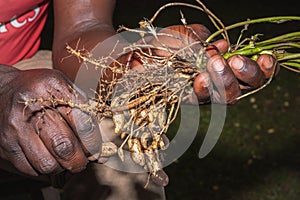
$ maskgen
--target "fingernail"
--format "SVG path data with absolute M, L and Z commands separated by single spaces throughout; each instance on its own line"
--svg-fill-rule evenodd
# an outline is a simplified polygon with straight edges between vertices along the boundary
M 274 61 L 272 57 L 270 56 L 263 56 L 262 61 L 263 64 L 264 62 L 264 66 L 266 69 L 270 69 L 273 68 L 274 65 Z
M 202 86 L 207 88 L 208 87 L 210 86 L 210 79 L 209 78 L 205 78 L 204 80 L 203 78 L 203 85 Z
M 220 58 L 218 58 L 214 60 L 212 64 L 212 67 L 214 71 L 218 72 L 222 72 L 224 69 L 226 64 L 224 60 Z
M 84 133 L 91 133 L 89 132 L 93 131 L 93 125 L 90 119 L 91 119 L 90 116 L 83 112 L 76 109 L 72 111 L 74 115 L 74 119 L 76 128 L 76 130 L 79 134 Z
M 72 159 L 75 153 L 75 148 L 73 143 L 70 138 L 63 136 L 56 136 L 53 140 L 52 147 L 54 152 L 56 156 L 64 160 L 68 160 Z
M 236 70 L 240 71 L 244 69 L 245 67 L 245 60 L 242 56 L 238 55 L 236 56 L 231 59 L 230 59 L 229 63 L 230 62 L 231 67 L 235 69 Z
M 204 72 L 202 73 L 201 73 L 197 76 L 195 81 L 196 83 L 200 83 L 202 87 L 209 87 L 210 83 L 210 78 L 208 73 Z

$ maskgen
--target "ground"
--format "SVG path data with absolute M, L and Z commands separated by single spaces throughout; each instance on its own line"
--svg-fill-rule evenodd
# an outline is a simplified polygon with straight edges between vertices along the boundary
M 300 125 L 299 120 L 300 106 L 300 75 L 295 73 L 282 69 L 277 77 L 263 90 L 242 100 L 236 104 L 228 107 L 225 125 L 220 138 L 212 151 L 203 159 L 198 159 L 198 154 L 204 135 L 209 125 L 210 113 L 210 105 L 205 105 L 200 108 L 201 116 L 198 133 L 193 143 L 183 156 L 165 169 L 170 178 L 170 182 L 166 189 L 167 199 L 175 200 L 179 199 L 224 200 L 267 200 L 300 200 Z M 281 1 L 262 1 L 254 0 L 250 2 L 233 0 L 229 1 L 220 1 L 213 0 L 204 2 L 226 25 L 249 18 L 279 15 L 299 15 L 299 2 L 291 0 Z M 121 24 L 135 28 L 140 20 L 144 17 L 150 17 L 158 7 L 168 1 L 151 1 L 151 6 L 147 0 L 138 1 L 123 0 L 118 2 L 114 18 L 116 27 Z M 300 30 L 300 22 L 283 25 L 251 25 L 248 33 L 259 32 L 271 37 L 281 33 Z M 171 9 L 159 17 L 155 25 L 160 27 L 180 23 L 179 16 L 179 9 Z M 212 26 L 205 16 L 197 11 L 182 9 L 189 23 L 203 23 L 212 30 Z M 44 32 L 42 48 L 51 48 L 51 41 L 52 21 L 50 20 Z M 4 199 L 30 199 L 27 194 L 20 196 L 6 195 Z M 237 37 L 239 30 L 231 33 L 233 38 Z M 4 188 L 7 192 L 13 186 Z M 0 188 L 0 195 L 4 193 Z M 183 2 L 195 2 L 191 0 Z
M 299 111 L 300 99 L 299 88 L 300 90 L 300 78 L 298 74 L 294 74 L 283 69 L 278 76 L 269 87 L 258 93 L 237 103 L 236 105 L 228 107 L 226 121 L 225 125 L 220 138 L 217 144 L 212 151 L 203 159 L 198 158 L 199 149 L 202 142 L 203 136 L 208 127 L 210 115 L 210 106 L 204 106 L 200 108 L 203 119 L 200 123 L 199 132 L 194 142 L 185 154 L 175 163 L 167 167 L 166 171 L 170 176 L 170 183 L 166 188 L 168 199 L 193 199 L 216 200 L 235 200 L 272 199 L 285 200 L 300 199 L 300 194 L 299 190 L 300 182 L 300 155 L 299 151 L 300 139 Z

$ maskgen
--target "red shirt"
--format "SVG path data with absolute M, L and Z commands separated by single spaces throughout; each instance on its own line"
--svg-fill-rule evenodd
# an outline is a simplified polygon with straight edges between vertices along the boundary
M 45 23 L 47 16 L 47 9 L 49 4 L 49 0 L 0 0 L 0 63 L 3 64 L 12 65 L 19 61 L 24 59 L 29 58 L 34 55 L 37 51 L 39 47 L 40 43 L 40 35 Z

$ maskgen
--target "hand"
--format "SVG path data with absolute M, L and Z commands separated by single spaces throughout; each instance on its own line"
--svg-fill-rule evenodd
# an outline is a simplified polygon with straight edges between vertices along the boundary
M 77 172 L 84 169 L 88 161 L 86 156 L 98 152 L 101 147 L 101 138 L 98 125 L 94 126 L 89 115 L 77 109 L 61 105 L 57 105 L 56 109 L 53 109 L 53 104 L 48 101 L 40 102 L 41 101 L 31 102 L 27 100 L 34 98 L 41 98 L 45 99 L 53 97 L 60 99 L 71 100 L 78 103 L 86 103 L 87 99 L 80 91 L 73 87 L 72 83 L 60 72 L 55 70 L 41 69 L 22 71 L 6 66 L 0 66 L 0 96 L 1 100 L 0 105 L 0 157 L 9 161 L 21 172 L 30 175 L 36 176 L 40 174 L 47 174 L 56 173 L 66 169 L 72 172 Z M 25 102 L 29 102 L 25 107 Z
M 224 40 L 219 40 L 206 47 L 206 54 L 209 58 L 206 71 L 199 74 L 194 81 L 194 90 L 198 98 L 197 102 L 191 99 L 191 103 L 205 103 L 211 100 L 217 103 L 232 103 L 236 102 L 236 98 L 241 95 L 241 89 L 253 89 L 262 86 L 271 75 L 275 66 L 278 73 L 279 68 L 276 63 L 275 59 L 270 55 L 261 55 L 256 62 L 246 57 L 237 55 L 230 58 L 226 61 L 221 55 L 227 51 L 230 45 Z M 160 33 L 164 33 L 171 34 L 182 39 L 181 40 L 165 36 L 159 36 L 159 40 L 165 45 L 175 51 L 180 49 L 193 42 L 199 40 L 204 41 L 210 34 L 209 30 L 201 24 L 192 24 L 186 28 L 182 25 L 177 25 L 168 27 L 161 30 Z M 159 56 L 169 56 L 171 53 L 161 50 L 155 50 L 154 53 Z M 161 44 L 154 39 L 151 43 L 154 45 L 160 46 Z

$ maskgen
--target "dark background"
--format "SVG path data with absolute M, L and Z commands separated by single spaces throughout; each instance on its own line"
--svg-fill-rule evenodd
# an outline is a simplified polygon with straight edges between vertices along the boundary
M 248 18 L 252 19 L 261 17 L 265 17 L 285 15 L 300 15 L 299 5 L 300 7 L 300 1 L 290 0 L 281 1 L 267 0 L 257 0 L 247 1 L 229 0 L 225 1 L 215 0 L 204 0 L 203 2 L 206 6 L 209 9 L 227 25 L 248 19 Z M 128 0 L 118 0 L 114 14 L 114 25 L 116 29 L 121 25 L 124 25 L 131 28 L 138 28 L 138 22 L 143 19 L 146 18 L 150 19 L 156 10 L 166 3 L 177 1 L 165 0 L 142 0 L 138 1 Z M 179 10 L 182 10 L 189 24 L 190 23 L 200 23 L 205 25 L 213 32 L 215 31 L 214 27 L 205 14 L 193 9 L 180 7 L 172 7 L 165 10 L 157 19 L 154 25 L 160 27 L 164 27 L 169 25 L 180 24 L 180 17 Z M 249 30 L 249 34 L 259 31 L 272 36 L 278 34 L 293 30 L 299 30 L 299 23 L 292 23 L 281 25 L 280 26 L 269 24 L 259 24 L 254 26 L 250 26 Z M 47 49 L 51 48 L 53 24 L 53 13 L 50 11 L 47 25 L 44 30 L 43 39 L 41 47 Z M 197 4 L 195 0 L 183 0 L 182 2 Z M 230 34 L 237 36 L 240 30 L 235 30 Z
M 267 88 L 252 96 L 242 100 L 235 105 L 228 107 L 226 123 L 221 136 L 216 146 L 208 156 L 202 159 L 198 159 L 198 152 L 205 132 L 209 124 L 210 114 L 210 105 L 201 106 L 201 118 L 199 132 L 194 142 L 183 156 L 165 169 L 170 177 L 170 182 L 166 189 L 167 199 L 179 199 L 228 200 L 269 199 L 296 200 L 300 199 L 300 131 L 299 118 L 300 92 L 300 79 L 298 74 L 282 69 L 276 78 Z M 272 1 L 254 0 L 250 1 L 230 0 L 225 1 L 215 0 L 207 0 L 202 2 L 227 25 L 250 18 L 286 15 L 300 15 L 299 1 L 292 0 L 278 1 Z M 152 14 L 161 6 L 170 1 L 162 0 L 142 0 L 138 1 L 128 0 L 119 0 L 114 14 L 114 24 L 117 29 L 120 24 L 136 29 L 140 20 L 144 18 L 151 18 Z M 34 188 L 39 187 L 38 183 L 25 179 L 8 176 L 2 176 L 0 191 L 0 199 L 31 199 L 30 193 L 34 194 Z M 263 33 L 266 38 L 293 31 L 300 31 L 300 22 L 290 22 L 283 24 L 265 24 L 251 25 L 246 33 L 250 36 L 254 33 Z M 161 27 L 180 23 L 179 7 L 167 9 L 159 16 L 154 25 Z M 183 12 L 189 23 L 201 23 L 206 25 L 212 32 L 216 31 L 204 13 L 186 8 L 180 8 Z M 50 10 L 48 22 L 43 33 L 42 49 L 51 49 L 53 22 L 53 14 Z M 231 39 L 235 41 L 241 29 L 230 31 Z M 16 196 L 16 191 L 20 191 L 22 193 Z M 196 3 L 195 1 L 181 1 L 185 2 Z

